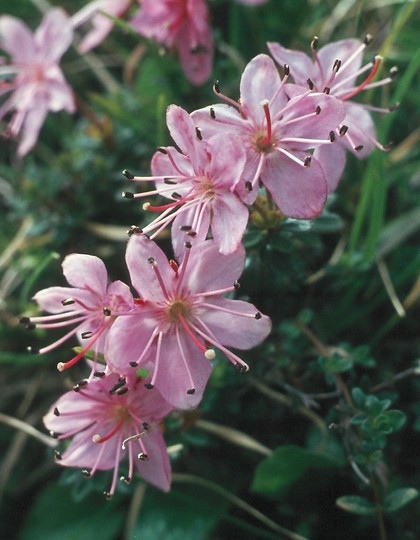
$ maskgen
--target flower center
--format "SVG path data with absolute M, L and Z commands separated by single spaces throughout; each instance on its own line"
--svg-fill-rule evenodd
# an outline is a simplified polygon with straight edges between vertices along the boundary
M 170 303 L 167 308 L 167 320 L 171 323 L 180 323 L 180 316 L 187 320 L 191 312 L 191 307 L 185 301 L 178 299 Z

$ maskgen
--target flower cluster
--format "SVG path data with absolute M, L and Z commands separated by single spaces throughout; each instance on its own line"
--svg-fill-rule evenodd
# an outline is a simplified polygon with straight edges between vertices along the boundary
M 157 205 L 145 200 L 143 210 L 159 215 L 143 227 L 131 226 L 126 251 L 126 263 L 131 281 L 130 286 L 120 281 L 109 282 L 104 262 L 96 256 L 72 253 L 63 260 L 63 272 L 69 286 L 54 286 L 39 291 L 33 298 L 47 315 L 23 316 L 20 321 L 30 329 L 68 330 L 52 343 L 31 353 L 49 353 L 74 336 L 80 345 L 71 359 L 56 365 L 61 372 L 85 360 L 90 374 L 54 404 L 43 420 L 55 438 L 73 440 L 56 459 L 63 466 L 80 467 L 87 478 L 99 470 L 114 470 L 108 496 L 115 493 L 121 460 L 128 457 L 128 482 L 136 469 L 143 478 L 165 491 L 170 488 L 170 465 L 162 433 L 163 420 L 171 411 L 193 409 L 200 404 L 218 351 L 243 373 L 250 367 L 235 351 L 251 349 L 264 341 L 271 329 L 270 319 L 249 302 L 234 298 L 247 257 L 242 242 L 247 227 L 249 211 L 259 194 L 276 204 L 280 218 L 314 219 L 323 211 L 329 194 L 336 189 L 344 167 L 346 150 L 365 158 L 378 144 L 369 110 L 384 111 L 352 101 L 360 91 L 391 82 L 394 72 L 380 82 L 372 82 L 380 63 L 379 57 L 362 67 L 362 54 L 372 39 L 368 35 L 363 42 L 353 39 L 330 44 L 316 51 L 317 38 L 311 44 L 313 60 L 300 51 L 292 51 L 272 42 L 268 46 L 273 58 L 263 53 L 253 58 L 243 70 L 237 101 L 223 94 L 218 81 L 213 88 L 220 102 L 189 113 L 175 104 L 167 108 L 166 122 L 175 146 L 159 147 L 151 161 L 151 176 L 137 176 L 125 169 L 124 178 L 141 185 L 153 183 L 148 191 L 123 191 L 125 199 L 160 197 Z M 21 128 L 24 132 L 19 152 L 23 156 L 34 144 L 47 110 L 74 110 L 73 98 L 57 63 L 71 42 L 72 28 L 90 19 L 94 27 L 79 46 L 86 51 L 102 41 L 113 24 L 102 12 L 119 18 L 127 12 L 131 1 L 95 0 L 73 17 L 71 25 L 61 10 L 50 11 L 34 36 L 13 17 L 0 18 L 0 45 L 13 56 L 14 63 L 0 68 L 16 75 L 14 82 L 2 82 L 2 92 L 15 89 L 13 96 L 0 110 L 0 118 L 10 109 L 16 110 L 9 129 L 16 135 Z M 140 32 L 169 48 L 176 48 L 188 79 L 194 84 L 204 83 L 211 71 L 213 47 L 205 0 L 144 0 L 130 24 Z M 170 225 L 174 259 L 169 259 L 154 240 Z

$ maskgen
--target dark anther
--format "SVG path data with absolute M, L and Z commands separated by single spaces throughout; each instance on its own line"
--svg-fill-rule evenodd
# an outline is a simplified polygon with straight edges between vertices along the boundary
M 330 142 L 335 142 L 336 138 L 335 132 L 334 131 L 330 131 L 329 136 Z
M 338 72 L 340 68 L 342 63 L 341 60 L 336 59 L 333 66 L 333 72 L 334 70 L 336 74 Z
M 170 178 L 165 178 L 164 181 L 165 184 L 170 185 L 176 185 L 177 183 L 178 182 Z
M 366 46 L 370 45 L 371 41 L 372 43 L 373 37 L 371 34 L 366 34 L 366 35 L 363 41 L 364 45 Z
M 20 324 L 24 324 L 26 325 L 31 323 L 30 318 L 26 316 L 23 316 L 19 318 L 19 322 Z
M 28 346 L 27 348 L 27 352 L 28 352 L 35 355 L 39 354 L 39 350 L 38 349 L 31 346 Z
M 147 461 L 149 460 L 149 456 L 147 454 L 143 453 L 139 453 L 138 455 L 138 459 L 142 461 Z
M 119 390 L 116 393 L 120 396 L 126 394 L 128 392 L 128 388 L 123 388 Z
M 123 376 L 122 376 L 118 378 L 118 382 L 125 384 L 126 382 L 126 378 Z
M 156 262 L 154 258 L 152 257 L 148 257 L 147 262 L 152 265 Z
M 142 234 L 142 229 L 135 225 L 130 226 L 130 229 L 127 230 L 127 235 L 130 237 L 135 234 Z
M 397 102 L 395 104 L 389 107 L 389 112 L 394 112 L 399 108 L 400 104 L 401 103 Z
M 182 198 L 182 195 L 178 194 L 180 193 L 174 192 L 173 192 L 171 196 L 175 199 L 178 200 Z
M 239 290 L 240 288 L 240 283 L 236 280 L 233 285 L 233 286 L 235 290 Z
M 197 232 L 195 231 L 190 231 L 186 233 L 188 234 L 187 235 L 193 238 L 197 235 Z
M 144 430 L 148 431 L 150 430 L 150 426 L 147 422 L 143 422 L 142 426 Z
M 127 179 L 132 180 L 134 179 L 134 175 L 129 171 L 126 169 L 125 168 L 122 172 L 122 173 Z
M 56 407 L 55 406 L 53 413 L 54 415 L 58 417 L 59 415 L 60 417 L 60 413 L 58 408 Z
M 188 249 L 191 249 L 192 247 L 192 246 L 191 242 L 187 241 L 184 243 L 184 247 Z
M 131 478 L 129 477 L 121 476 L 120 478 L 120 482 L 121 481 L 128 485 L 131 483 Z
M 154 385 L 150 383 L 147 383 L 143 386 L 147 389 L 150 390 L 154 388 Z
M 250 181 L 246 181 L 245 183 L 245 187 L 246 191 L 251 192 L 253 188 L 252 187 L 252 183 Z
M 321 107 L 318 105 L 316 108 L 315 112 L 318 116 L 321 112 Z
M 290 68 L 288 64 L 284 64 L 283 68 L 284 70 L 284 74 L 285 76 L 289 76 L 290 74 Z
M 195 390 L 196 392 L 195 388 L 190 388 L 192 389 L 187 390 L 187 394 L 190 395 L 191 395 L 195 394 Z
M 57 450 L 55 450 L 54 453 L 55 459 L 59 461 L 63 458 L 62 457 L 61 453 Z
M 110 308 L 106 307 L 104 307 L 103 310 L 103 314 L 106 316 L 111 316 L 111 312 L 112 313 Z
M 236 363 L 235 366 L 241 374 L 247 371 L 246 367 L 243 365 L 239 363 Z
M 53 431 L 50 431 L 49 434 L 53 439 L 58 439 L 59 435 L 59 434 Z
M 344 125 L 342 126 L 341 126 L 339 130 L 339 134 L 340 136 L 344 136 L 347 132 L 348 130 L 348 126 Z
M 113 394 L 120 390 L 126 383 L 126 382 L 125 378 L 124 380 L 118 382 L 109 390 L 109 394 Z
M 188 232 L 192 230 L 192 226 L 190 225 L 184 225 L 180 227 L 180 230 L 184 232 Z
M 67 306 L 71 305 L 75 303 L 75 300 L 71 298 L 68 298 L 66 299 L 61 302 L 63 306 Z
M 195 131 L 197 139 L 201 141 L 202 139 L 202 134 L 200 128 L 196 127 L 195 126 Z
M 122 191 L 122 196 L 123 198 L 132 199 L 134 198 L 134 193 L 133 193 L 129 191 Z
M 258 320 L 260 320 L 262 318 L 262 314 L 259 312 L 258 311 L 255 315 L 255 319 Z
M 316 36 L 315 35 L 311 43 L 311 48 L 316 49 L 318 44 L 318 37 Z
M 88 331 L 81 333 L 81 338 L 83 339 L 87 339 L 91 337 L 92 337 L 93 333 L 94 332 Z
M 157 151 L 161 152 L 161 153 L 166 155 L 168 153 L 166 149 L 162 147 L 159 147 L 158 146 Z
M 105 376 L 105 372 L 103 371 L 95 371 L 94 374 L 95 377 L 101 378 Z
M 392 141 L 388 143 L 383 145 L 383 147 L 384 151 L 388 151 L 392 149 L 394 145 L 394 144 Z
M 323 91 L 323 93 L 327 94 L 327 96 L 330 92 L 330 88 L 329 87 L 325 87 Z
M 28 324 L 27 324 L 25 328 L 28 330 L 34 330 L 36 327 L 35 323 L 30 323 Z
M 130 362 L 129 361 L 129 365 L 134 368 L 138 367 L 138 363 L 134 361 Z
M 389 75 L 391 79 L 395 79 L 397 76 L 399 71 L 397 66 L 394 66 L 390 69 L 389 74 Z
M 88 478 L 92 477 L 91 476 L 91 475 L 90 471 L 86 469 L 82 469 L 81 472 L 83 476 L 83 477 Z
M 210 117 L 213 119 L 217 118 L 216 117 L 216 115 L 214 110 L 211 106 L 210 108 Z
M 104 491 L 103 494 L 105 496 L 106 500 L 111 500 L 113 496 L 112 495 L 110 492 Z
M 304 165 L 305 167 L 309 167 L 311 164 L 311 156 L 307 156 L 304 161 Z
M 219 81 L 217 79 L 214 83 L 213 87 L 215 92 L 218 93 L 220 93 Z
M 77 393 L 80 392 L 81 387 L 80 387 L 79 383 L 75 383 L 77 384 L 73 385 L 73 391 Z
M 309 78 L 307 79 L 307 83 L 308 85 L 310 90 L 313 90 L 314 89 L 314 85 L 313 81 Z
M 358 152 L 360 152 L 364 147 L 363 145 L 359 145 L 355 147 L 354 150 Z

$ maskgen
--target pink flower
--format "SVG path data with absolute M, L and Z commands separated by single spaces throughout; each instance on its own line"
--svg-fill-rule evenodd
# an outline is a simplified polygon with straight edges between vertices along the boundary
M 13 92 L 0 108 L 0 120 L 10 111 L 14 111 L 5 135 L 12 137 L 21 136 L 17 152 L 20 157 L 26 154 L 35 146 L 42 125 L 48 112 L 64 110 L 72 114 L 76 109 L 71 88 L 65 80 L 58 63 L 61 57 L 72 43 L 72 29 L 68 19 L 61 9 L 52 9 L 46 15 L 34 35 L 20 19 L 5 15 L 0 18 L 0 48 L 6 51 L 11 57 L 11 64 L 0 66 L 0 74 L 9 75 L 13 78 L 0 83 L 0 95 Z
M 108 285 L 107 271 L 102 260 L 95 256 L 80 254 L 71 254 L 65 258 L 62 265 L 64 275 L 71 287 L 49 287 L 38 292 L 34 297 L 40 307 L 53 315 L 30 317 L 22 317 L 20 322 L 31 328 L 38 328 L 51 329 L 62 328 L 70 325 L 75 326 L 69 332 L 51 344 L 35 352 L 41 354 L 49 352 L 75 335 L 83 346 L 81 352 L 65 363 L 59 363 L 57 368 L 61 371 L 72 366 L 86 354 L 92 348 L 95 352 L 95 358 L 104 350 L 106 337 L 110 328 L 118 316 L 131 312 L 136 307 L 129 287 L 120 281 L 115 281 Z
M 136 469 L 142 478 L 165 491 L 169 491 L 171 476 L 169 460 L 159 423 L 172 409 L 157 391 L 151 393 L 146 391 L 139 378 L 121 379 L 115 374 L 110 374 L 98 380 L 92 381 L 74 391 L 70 391 L 59 398 L 44 418 L 44 424 L 54 437 L 61 440 L 73 437 L 63 454 L 56 453 L 57 464 L 68 467 L 80 467 L 85 477 L 90 477 L 98 470 L 113 470 L 111 488 L 105 493 L 109 499 L 115 493 L 120 463 L 128 454 L 128 474 L 122 480 L 130 482 Z
M 156 230 L 152 237 L 156 236 L 167 224 L 173 221 L 172 233 L 174 242 L 184 242 L 186 234 L 197 242 L 205 239 L 210 226 L 216 243 L 221 253 L 230 254 L 238 248 L 247 225 L 248 211 L 234 191 L 235 186 L 240 180 L 246 160 L 245 152 L 239 138 L 222 132 L 207 141 L 203 140 L 187 112 L 173 104 L 167 110 L 167 123 L 173 139 L 183 153 L 172 147 L 162 148 L 154 156 L 152 162 L 152 177 L 136 177 L 125 171 L 127 177 L 136 181 L 156 181 L 156 190 L 134 195 L 130 192 L 124 192 L 124 196 L 130 198 L 145 197 L 156 194 L 170 198 L 173 202 L 160 206 L 151 206 L 149 202 L 144 205 L 145 210 L 163 213 L 143 230 L 144 234 Z
M 259 5 L 263 4 L 267 2 L 267 0 L 236 0 L 236 2 L 241 4 L 248 5 Z
M 188 80 L 193 84 L 200 85 L 207 81 L 212 71 L 213 55 L 213 41 L 211 29 L 208 23 L 208 9 L 204 0 L 141 0 L 140 5 L 140 10 L 131 21 L 134 28 L 141 34 L 163 45 L 169 49 L 175 48 L 178 52 L 181 64 Z
M 128 10 L 133 0 L 93 0 L 80 10 L 76 14 L 72 16 L 71 20 L 73 27 L 77 27 L 90 20 L 93 28 L 87 33 L 79 44 L 78 48 L 81 53 L 87 52 L 101 44 L 112 29 L 114 25 L 113 21 L 104 14 L 104 13 L 116 18 L 121 18 Z
M 367 46 L 371 43 L 372 37 L 368 35 L 363 42 L 357 39 L 348 39 L 331 43 L 323 47 L 319 51 L 315 50 L 319 39 L 314 38 L 311 45 L 312 59 L 303 52 L 287 49 L 276 43 L 268 43 L 268 47 L 273 58 L 280 64 L 288 64 L 295 83 L 316 92 L 328 91 L 332 95 L 344 103 L 346 113 L 341 132 L 346 129 L 345 133 L 340 139 L 347 148 L 360 158 L 364 158 L 372 152 L 375 147 L 386 149 L 376 139 L 375 127 L 368 110 L 375 110 L 388 113 L 389 109 L 380 109 L 351 100 L 362 91 L 378 87 L 391 82 L 396 73 L 396 68 L 392 69 L 389 77 L 377 82 L 372 82 L 381 62 L 381 58 L 377 56 L 371 61 L 362 66 L 363 55 Z M 360 76 L 366 73 L 368 74 L 362 82 L 357 82 Z M 337 148 L 321 150 L 333 152 L 339 150 L 339 144 Z
M 248 370 L 248 365 L 236 355 L 228 350 L 226 346 L 244 350 L 255 346 L 264 340 L 270 331 L 271 325 L 269 318 L 260 314 L 254 306 L 247 302 L 223 298 L 224 294 L 233 291 L 237 285 L 236 281 L 242 272 L 245 260 L 245 250 L 241 247 L 229 256 L 221 255 L 213 241 L 205 241 L 190 248 L 187 243 L 180 266 L 173 261 L 169 262 L 159 247 L 144 235 L 133 234 L 128 243 L 126 259 L 132 282 L 143 302 L 143 306 L 132 316 L 120 318 L 116 321 L 110 331 L 105 353 L 109 367 L 122 375 L 127 375 L 138 366 L 145 367 L 151 372 L 146 387 L 150 389 L 156 386 L 168 402 L 178 409 L 188 409 L 198 406 L 211 371 L 210 361 L 216 355 L 212 347 L 220 349 L 230 361 L 242 371 Z
M 214 105 L 192 113 L 191 117 L 206 138 L 223 132 L 234 134 L 242 139 L 247 155 L 247 159 L 242 182 L 236 185 L 236 189 L 247 202 L 255 200 L 260 179 L 271 194 L 278 207 L 285 216 L 302 219 L 315 218 L 323 209 L 328 191 L 327 182 L 322 165 L 307 151 L 322 145 L 331 145 L 333 140 L 331 133 L 344 117 L 344 107 L 340 101 L 323 93 L 302 94 L 290 99 L 284 90 L 288 75 L 281 80 L 274 62 L 267 55 L 261 54 L 254 58 L 246 67 L 242 76 L 240 86 L 240 100 L 236 102 L 220 93 L 218 84 L 215 85 L 215 92 L 229 104 L 227 105 Z

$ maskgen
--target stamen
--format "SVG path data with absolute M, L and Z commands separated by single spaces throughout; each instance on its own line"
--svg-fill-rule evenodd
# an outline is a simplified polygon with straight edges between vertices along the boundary
M 200 141 L 202 141 L 202 134 L 200 128 L 196 127 L 195 126 L 195 131 L 197 139 Z
M 216 115 L 214 110 L 211 106 L 210 109 L 210 116 L 212 119 L 216 119 Z
M 117 425 L 110 431 L 107 435 L 103 436 L 96 434 L 92 437 L 92 441 L 96 444 L 100 444 L 105 442 L 111 439 L 120 429 L 123 425 L 125 420 L 125 418 L 121 418 Z
M 364 89 L 374 77 L 376 74 L 383 59 L 379 56 L 374 57 L 374 64 L 372 69 L 370 73 L 367 77 L 363 82 L 348 93 L 343 96 L 340 96 L 340 100 L 344 101 L 349 99 Z
M 157 261 L 152 257 L 148 257 L 148 262 L 152 267 L 153 269 L 160 286 L 164 296 L 167 299 L 169 299 L 169 295 L 164 282 L 161 274 L 159 270 Z
M 133 180 L 135 176 L 131 172 L 126 169 L 125 168 L 122 172 L 123 175 L 129 180 Z
M 272 126 L 270 112 L 269 106 L 269 102 L 268 100 L 264 100 L 260 102 L 263 107 L 267 125 L 267 134 L 264 143 L 265 145 L 269 145 L 271 143 L 272 133 Z
M 133 199 L 135 198 L 134 193 L 127 191 L 122 191 L 122 197 L 128 199 Z
M 61 302 L 63 306 L 67 306 L 71 305 L 75 303 L 75 300 L 71 298 L 67 298 L 69 299 L 66 299 Z

